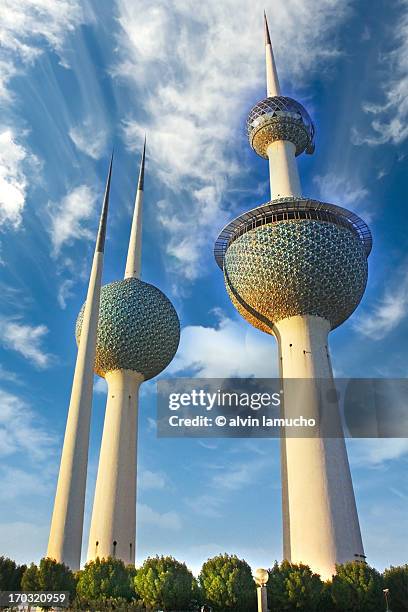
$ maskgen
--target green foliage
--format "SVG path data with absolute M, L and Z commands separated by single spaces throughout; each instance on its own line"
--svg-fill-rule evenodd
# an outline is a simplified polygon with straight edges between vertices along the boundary
M 76 590 L 76 581 L 74 575 L 67 566 L 52 559 L 48 558 L 42 558 L 38 567 L 33 562 L 25 571 L 21 580 L 21 588 L 25 591 L 69 591 L 71 600 L 74 598 Z
M 336 566 L 337 574 L 334 576 L 331 587 L 331 596 L 337 612 L 376 612 L 385 609 L 383 590 L 383 580 L 381 575 L 378 571 L 363 563 L 355 561 Z
M 77 595 L 87 601 L 97 601 L 111 599 L 123 598 L 130 601 L 135 595 L 132 583 L 133 574 L 133 570 L 128 570 L 122 560 L 110 557 L 106 559 L 97 559 L 86 564 L 83 570 L 78 573 Z
M 2 556 L 0 558 L 0 590 L 10 590 L 8 591 L 16 590 L 20 590 L 21 586 L 21 582 L 22 576 L 26 569 L 26 565 L 19 566 L 12 560 L 6 557 Z
M 251 569 L 247 563 L 236 556 L 232 556 L 226 554 L 215 557 L 206 561 L 203 566 L 200 574 L 199 579 L 205 601 L 211 605 L 216 612 L 222 612 L 230 610 L 234 610 L 237 612 L 251 612 L 257 609 L 256 585 L 253 579 Z
M 406 565 L 394 567 L 392 566 L 384 571 L 383 575 L 384 583 L 384 588 L 389 588 L 389 605 L 392 612 L 408 612 L 408 564 L 404 564 Z
M 156 608 L 158 607 L 164 610 L 184 610 L 188 609 L 193 600 L 197 598 L 197 584 L 193 576 L 184 563 L 181 563 L 172 557 L 156 556 L 157 557 L 147 559 L 141 568 L 137 570 L 135 581 L 136 591 L 146 606 Z
M 317 612 L 321 607 L 324 586 L 319 575 L 313 573 L 308 566 L 292 564 L 285 560 L 282 564 L 275 563 L 269 574 L 269 578 L 267 586 L 268 592 L 268 606 L 275 612 L 290 612 L 298 610 L 303 610 L 306 612 Z
M 38 567 L 34 563 L 30 563 L 32 564 L 27 568 L 22 576 L 21 585 L 23 591 L 35 591 L 39 590 L 39 584 Z

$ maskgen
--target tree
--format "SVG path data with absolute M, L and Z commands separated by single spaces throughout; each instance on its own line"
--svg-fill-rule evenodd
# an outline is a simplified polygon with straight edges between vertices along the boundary
M 335 609 L 341 612 L 377 612 L 384 608 L 383 581 L 381 574 L 378 571 L 364 563 L 355 561 L 336 566 L 337 573 L 333 578 L 331 589 L 331 594 Z
M 157 557 L 147 559 L 136 573 L 135 582 L 136 591 L 146 606 L 157 608 L 158 607 L 164 610 L 183 610 L 188 609 L 191 604 L 197 597 L 197 584 L 193 576 L 184 563 L 181 563 L 172 557 L 156 556 Z
M 389 601 L 392 612 L 408 612 L 408 564 L 395 567 L 392 566 L 384 571 L 383 575 L 384 583 L 384 588 L 389 589 Z
M 213 606 L 216 612 L 223 612 L 229 610 L 234 610 L 237 612 L 251 612 L 256 610 L 257 606 L 256 586 L 252 576 L 252 571 L 248 564 L 236 556 L 232 556 L 225 554 L 217 556 L 206 561 L 203 566 L 199 577 L 199 581 L 203 592 L 203 596 L 206 602 Z
M 269 579 L 267 584 L 268 598 L 268 606 L 274 611 L 279 612 L 301 610 L 309 612 L 317 612 L 321 607 L 323 596 L 324 585 L 318 574 L 313 573 L 308 566 L 300 564 L 292 564 L 287 561 L 284 561 L 279 565 L 276 561 L 273 567 L 269 572 Z
M 36 591 L 40 590 L 39 583 L 38 568 L 33 562 L 25 571 L 22 577 L 21 582 L 21 587 L 23 591 Z
M 42 558 L 38 567 L 33 562 L 25 571 L 21 580 L 21 588 L 25 591 L 68 591 L 70 595 L 70 600 L 74 599 L 76 590 L 76 581 L 73 573 L 65 564 L 59 563 L 53 559 L 47 558 Z M 49 608 L 44 605 L 43 609 Z
M 6 591 L 21 590 L 21 582 L 22 576 L 26 569 L 25 565 L 18 566 L 14 561 L 6 557 L 2 556 L 0 558 L 0 590 Z
M 116 599 L 123 598 L 130 601 L 135 595 L 132 582 L 132 572 L 129 572 L 122 560 L 110 557 L 106 559 L 96 559 L 87 563 L 82 571 L 79 572 L 77 587 L 77 595 L 87 601 L 103 601 L 109 599 Z

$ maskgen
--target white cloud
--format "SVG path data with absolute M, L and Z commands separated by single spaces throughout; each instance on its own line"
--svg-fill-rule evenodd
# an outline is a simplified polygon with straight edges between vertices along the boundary
M 373 117 L 371 122 L 372 134 L 364 135 L 354 128 L 352 134 L 353 142 L 358 145 L 365 144 L 373 146 L 389 143 L 397 145 L 403 142 L 408 136 L 408 0 L 401 0 L 399 4 L 401 13 L 393 28 L 395 43 L 393 51 L 380 57 L 382 73 L 388 75 L 382 80 L 383 84 L 384 102 L 380 104 L 365 103 L 362 109 Z
M 37 163 L 36 158 L 27 151 L 22 145 L 18 143 L 12 129 L 3 129 L 0 133 L 0 226 L 7 223 L 16 228 L 20 225 L 22 218 L 22 214 L 26 200 L 27 185 L 26 168 Z
M 87 155 L 97 160 L 101 157 L 105 149 L 107 141 L 107 131 L 94 123 L 91 119 L 87 119 L 80 125 L 72 127 L 69 131 L 69 135 L 76 147 Z
M 395 273 L 390 285 L 386 289 L 383 296 L 373 307 L 371 311 L 356 315 L 353 321 L 354 328 L 361 334 L 374 340 L 381 340 L 389 333 L 395 329 L 405 318 L 408 313 L 408 265 L 405 263 L 397 273 L 397 282 L 395 282 Z
M 235 153 L 245 111 L 254 100 L 264 79 L 263 18 L 264 2 L 256 0 L 249 5 L 245 0 L 210 0 L 199 4 L 190 0 L 177 0 L 170 5 L 162 0 L 153 5 L 146 0 L 131 2 L 117 0 L 117 12 L 120 29 L 117 38 L 120 61 L 114 70 L 116 74 L 125 78 L 136 87 L 139 104 L 138 120 L 130 116 L 124 123 L 125 136 L 130 146 L 140 148 L 144 131 L 148 132 L 149 152 L 158 176 L 170 191 L 160 207 L 159 221 L 169 234 L 167 246 L 170 262 L 180 274 L 191 280 L 206 271 L 206 264 L 201 253 L 213 240 L 219 227 L 231 216 L 223 210 L 226 190 L 245 175 L 245 160 L 239 160 Z M 282 0 L 270 6 L 271 26 L 282 82 L 290 78 L 296 85 L 324 62 L 338 53 L 331 32 L 348 13 L 348 0 L 311 0 L 306 8 L 303 0 Z
M 138 503 L 136 516 L 139 524 L 144 524 L 153 525 L 158 528 L 165 530 L 179 531 L 182 527 L 182 523 L 179 514 L 173 511 L 160 513 L 147 505 Z
M 277 376 L 277 352 L 275 340 L 270 336 L 248 327 L 247 323 L 221 316 L 219 323 L 216 327 L 188 326 L 182 329 L 179 349 L 174 360 L 169 366 L 168 371 L 174 374 L 190 371 L 197 377 L 212 378 L 244 377 L 272 377 Z
M 80 185 L 72 190 L 57 203 L 50 202 L 48 205 L 48 212 L 50 219 L 49 233 L 50 233 L 55 255 L 58 255 L 62 247 L 65 243 L 70 244 L 74 241 L 82 238 L 89 239 L 93 238 L 92 232 L 85 226 L 84 222 L 90 219 L 94 211 L 94 207 L 96 199 L 96 194 L 88 185 Z
M 94 383 L 94 392 L 106 395 L 107 391 L 107 384 L 105 379 L 100 377 L 97 377 Z
M 318 175 L 314 177 L 314 183 L 318 186 L 320 198 L 324 201 L 331 203 L 341 202 L 344 207 L 350 206 L 354 208 L 358 205 L 368 196 L 369 192 L 358 180 L 353 181 L 349 176 L 345 177 L 333 172 L 329 172 L 324 175 Z
M 61 54 L 65 37 L 77 26 L 85 20 L 84 9 L 78 0 L 18 0 L 2 0 L 0 8 L 0 98 L 6 98 L 11 97 L 8 88 L 9 80 L 15 75 L 22 71 L 26 65 L 35 61 L 46 45 Z
M 67 304 L 67 300 L 71 298 L 74 294 L 72 293 L 72 289 L 74 285 L 74 281 L 71 279 L 65 279 L 60 285 L 58 291 L 57 299 L 59 304 L 62 309 L 65 309 Z
M 222 508 L 224 500 L 219 497 L 219 495 L 209 494 L 202 494 L 204 495 L 199 495 L 193 498 L 187 499 L 185 501 L 187 505 L 195 514 L 203 516 L 210 518 L 218 518 L 222 516 Z
M 54 450 L 56 440 L 43 425 L 42 426 L 37 417 L 26 402 L 17 396 L 0 389 L 0 455 L 3 459 L 7 456 L 16 455 L 24 455 L 36 460 L 45 460 Z M 8 479 L 13 480 L 9 473 Z
M 138 482 L 140 487 L 143 489 L 153 489 L 160 490 L 165 489 L 168 485 L 168 481 L 166 475 L 161 472 L 154 472 L 150 470 L 143 469 L 140 473 Z
M 41 345 L 44 337 L 49 331 L 45 325 L 31 326 L 12 320 L 4 319 L 0 321 L 2 336 L 2 342 L 8 348 L 16 351 L 39 368 L 46 368 L 52 361 L 52 356 L 44 351 Z
M 387 439 L 351 439 L 347 440 L 347 445 L 349 453 L 350 462 L 353 467 L 378 467 L 387 462 L 400 459 L 408 454 L 408 440 L 403 438 L 396 439 L 392 438 Z

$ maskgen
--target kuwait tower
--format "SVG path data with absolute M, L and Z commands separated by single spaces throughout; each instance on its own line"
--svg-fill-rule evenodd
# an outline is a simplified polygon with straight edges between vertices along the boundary
M 140 384 L 154 377 L 164 370 L 174 357 L 179 344 L 180 328 L 178 316 L 169 299 L 156 287 L 141 280 L 142 205 L 144 185 L 145 147 L 144 147 L 140 169 L 124 279 L 102 286 L 96 347 L 95 372 L 106 380 L 108 387 L 106 408 L 90 529 L 87 559 L 114 557 L 122 559 L 126 564 L 135 562 L 136 510 L 136 488 L 138 399 Z M 78 341 L 81 346 L 86 309 L 85 303 L 78 317 L 76 331 Z
M 265 16 L 265 35 L 267 96 L 253 107 L 248 116 L 247 129 L 250 145 L 259 156 L 269 161 L 271 200 L 239 216 L 227 225 L 218 237 L 215 247 L 216 260 L 224 275 L 226 288 L 232 302 L 242 316 L 255 327 L 275 337 L 278 343 L 280 370 L 284 392 L 283 414 L 287 419 L 301 414 L 318 420 L 329 412 L 340 423 L 338 407 L 333 402 L 334 382 L 328 346 L 328 334 L 350 317 L 362 298 L 367 283 L 367 260 L 372 244 L 370 230 L 357 215 L 339 206 L 311 199 L 302 195 L 296 157 L 304 153 L 312 154 L 314 150 L 314 126 L 305 108 L 297 101 L 281 94 L 267 22 Z M 344 437 L 291 437 L 287 434 L 281 438 L 281 455 L 284 558 L 293 563 L 306 563 L 325 580 L 335 572 L 335 563 L 365 559 Z M 289 379 L 307 379 L 306 392 L 299 396 Z M 331 405 L 325 405 L 322 397 L 331 397 Z

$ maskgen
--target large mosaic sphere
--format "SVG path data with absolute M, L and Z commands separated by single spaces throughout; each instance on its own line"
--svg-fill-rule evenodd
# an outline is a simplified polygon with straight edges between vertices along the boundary
M 154 286 L 135 278 L 129 278 L 102 286 L 95 363 L 95 372 L 103 378 L 107 372 L 120 369 L 138 372 L 147 380 L 159 374 L 172 360 L 178 347 L 180 335 L 180 323 L 175 309 L 164 293 Z M 84 307 L 83 305 L 76 323 L 76 337 L 78 342 L 80 337 Z
M 231 242 L 225 254 L 224 271 L 226 286 L 231 299 L 238 311 L 254 326 L 268 333 L 272 333 L 273 324 L 285 318 L 298 315 L 316 315 L 328 320 L 333 330 L 350 316 L 361 300 L 367 281 L 367 255 L 361 240 L 352 229 L 332 223 L 308 219 L 300 219 L 267 224 L 248 231 Z

